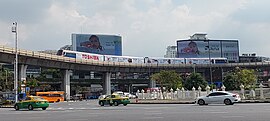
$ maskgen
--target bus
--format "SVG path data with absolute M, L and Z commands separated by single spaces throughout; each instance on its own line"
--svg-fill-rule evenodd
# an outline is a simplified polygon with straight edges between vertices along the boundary
M 40 96 L 47 100 L 47 101 L 51 103 L 60 102 L 64 101 L 64 91 L 51 91 L 47 92 L 36 92 L 36 96 Z

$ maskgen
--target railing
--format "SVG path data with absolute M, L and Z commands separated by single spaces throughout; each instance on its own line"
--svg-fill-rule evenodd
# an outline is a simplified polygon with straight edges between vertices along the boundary
M 164 91 L 162 94 L 161 90 L 154 91 L 150 92 L 149 90 L 146 91 L 142 90 L 138 90 L 136 94 L 138 98 L 142 100 L 145 99 L 152 100 L 150 99 L 167 100 L 193 100 L 200 96 L 205 96 L 209 94 L 210 92 L 210 90 L 202 91 L 199 89 L 197 90 L 196 91 L 194 87 L 192 90 L 186 90 L 184 88 L 180 89 L 175 89 L 177 90 Z M 228 91 L 232 93 L 236 93 L 244 100 L 253 100 L 262 99 L 260 100 L 266 99 L 270 99 L 270 88 L 257 88 L 254 90 L 244 90 L 244 92 L 239 90 L 235 91 Z
M 114 62 L 98 61 L 94 60 L 78 59 L 66 57 L 50 54 L 43 53 L 32 51 L 22 49 L 18 49 L 18 54 L 22 56 L 26 56 L 44 59 L 53 60 L 58 61 L 71 63 L 88 64 L 102 66 L 109 66 L 128 67 L 135 67 L 154 68 L 175 68 L 188 67 L 193 68 L 194 64 L 148 64 L 150 63 L 144 64 L 127 63 L 123 62 Z M 210 66 L 215 67 L 235 67 L 240 66 L 238 67 L 245 66 L 259 66 L 268 65 L 269 67 L 270 63 L 268 62 L 254 62 L 252 63 L 235 63 L 217 64 L 213 64 Z M 15 54 L 15 49 L 13 48 L 1 45 L 0 46 L 0 52 L 4 53 Z M 210 65 L 206 64 L 196 64 L 196 67 L 207 67 Z

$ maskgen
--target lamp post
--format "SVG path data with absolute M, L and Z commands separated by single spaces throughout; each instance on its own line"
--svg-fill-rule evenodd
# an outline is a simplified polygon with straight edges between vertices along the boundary
M 14 72 L 14 80 L 15 78 L 14 83 L 15 97 L 15 102 L 19 101 L 18 100 L 18 51 L 17 53 L 18 45 L 18 37 L 17 26 L 17 22 L 13 22 L 12 31 L 14 34 L 15 32 L 15 58 L 14 69 L 15 67 Z
M 206 47 L 208 48 L 209 64 L 209 67 L 210 79 L 212 91 L 213 91 L 213 87 L 212 74 L 212 66 L 211 68 L 212 64 L 211 61 L 212 63 L 210 53 L 210 47 L 209 40 L 207 40 L 207 44 L 208 43 Z

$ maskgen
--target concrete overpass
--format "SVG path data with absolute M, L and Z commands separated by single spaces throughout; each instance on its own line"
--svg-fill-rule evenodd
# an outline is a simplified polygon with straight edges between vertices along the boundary
M 18 49 L 18 62 L 20 66 L 19 73 L 19 79 L 26 78 L 26 69 L 28 65 L 38 66 L 41 67 L 61 69 L 63 74 L 64 80 L 64 89 L 66 93 L 66 99 L 70 99 L 70 76 L 71 70 L 79 70 L 92 71 L 101 72 L 103 75 L 102 80 L 103 78 L 103 86 L 105 90 L 106 94 L 110 94 L 111 73 L 114 72 L 139 73 L 143 73 L 143 72 L 147 73 L 149 72 L 153 73 L 158 72 L 161 70 L 174 70 L 177 72 L 183 72 L 188 71 L 192 72 L 196 65 L 196 69 L 201 71 L 209 69 L 209 64 L 162 64 L 136 64 L 132 63 L 114 62 L 109 62 L 89 60 L 84 60 L 66 57 L 59 56 L 50 54 L 41 53 L 33 51 Z M 210 64 L 213 70 L 217 69 L 232 70 L 236 67 L 244 68 L 261 69 L 270 69 L 270 63 L 264 62 L 258 62 L 256 63 L 237 63 L 215 64 Z M 10 64 L 14 63 L 15 53 L 15 49 L 10 47 L 4 46 L 0 46 L 0 62 L 5 63 L 10 63 Z

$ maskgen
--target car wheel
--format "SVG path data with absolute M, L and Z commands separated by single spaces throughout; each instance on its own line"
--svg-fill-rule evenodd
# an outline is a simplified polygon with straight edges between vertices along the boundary
M 15 110 L 19 110 L 19 106 L 17 104 L 14 106 Z
M 33 106 L 30 104 L 29 106 L 28 104 L 28 109 L 31 110 L 33 110 Z
M 43 107 L 42 110 L 46 110 L 46 107 Z
M 127 106 L 127 104 L 125 103 L 122 105 Z
M 224 102 L 225 105 L 231 105 L 232 103 L 230 99 L 225 99 Z
M 58 99 L 57 102 L 60 102 L 60 99 Z
M 99 104 L 100 106 L 104 106 L 104 102 L 102 101 L 100 101 Z
M 118 106 L 119 104 L 116 100 L 114 103 L 114 106 Z
M 199 101 L 198 99 L 198 104 L 201 105 L 205 105 L 205 101 L 201 99 Z

